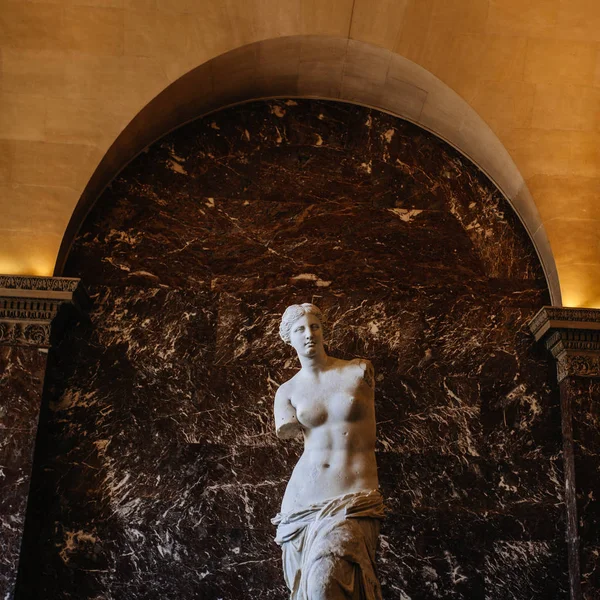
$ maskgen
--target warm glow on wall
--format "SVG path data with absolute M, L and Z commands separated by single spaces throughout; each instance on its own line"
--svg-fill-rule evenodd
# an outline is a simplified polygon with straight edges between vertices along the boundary
M 562 265 L 558 265 L 558 274 L 560 278 L 563 306 L 578 308 L 600 308 L 600 277 L 589 277 L 592 272 L 600 273 L 600 265 L 581 264 L 577 263 Z
M 583 300 L 580 294 L 578 294 L 575 290 L 571 290 L 567 292 L 563 292 L 563 305 L 566 307 L 582 307 Z
M 0 274 L 17 275 L 52 276 L 60 242 L 60 237 L 50 234 L 46 235 L 34 232 L 0 232 Z
M 11 259 L 7 257 L 0 257 L 0 274 L 21 275 L 46 276 L 53 276 L 53 264 L 47 259 L 39 258 L 36 260 L 26 260 L 22 261 Z

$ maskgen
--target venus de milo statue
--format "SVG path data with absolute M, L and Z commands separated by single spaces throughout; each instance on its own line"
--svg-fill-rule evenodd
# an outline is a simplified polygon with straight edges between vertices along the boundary
M 301 366 L 299 372 L 279 387 L 275 397 L 274 411 L 276 432 L 280 439 L 290 439 L 302 432 L 304 440 L 304 452 L 295 467 L 286 489 L 280 512 L 273 520 L 277 527 L 276 541 L 282 548 L 284 574 L 291 600 L 381 600 L 381 593 L 375 566 L 375 554 L 380 522 L 384 515 L 382 496 L 379 492 L 375 453 L 376 427 L 374 403 L 374 374 L 371 362 L 361 359 L 347 361 L 327 356 L 323 343 L 322 314 L 314 304 L 305 304 L 289 306 L 283 315 L 279 335 L 296 350 Z

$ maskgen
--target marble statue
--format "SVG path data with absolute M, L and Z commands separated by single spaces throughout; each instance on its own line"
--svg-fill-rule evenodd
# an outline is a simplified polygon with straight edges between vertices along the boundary
M 328 356 L 324 348 L 321 310 L 312 304 L 289 306 L 283 315 L 280 328 L 280 337 L 296 350 L 301 366 L 299 372 L 277 389 L 274 405 L 274 414 L 277 437 L 288 440 L 301 432 L 304 439 L 304 452 L 295 467 L 286 489 L 280 512 L 272 521 L 277 527 L 276 541 L 282 548 L 284 576 L 292 600 L 380 600 L 381 594 L 375 564 L 375 554 L 380 521 L 384 516 L 383 500 L 379 492 L 375 453 L 376 427 L 374 403 L 374 371 L 370 362 L 362 359 L 342 360 Z

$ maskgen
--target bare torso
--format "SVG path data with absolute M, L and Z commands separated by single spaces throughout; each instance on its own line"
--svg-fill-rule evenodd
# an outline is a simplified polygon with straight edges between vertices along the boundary
M 359 359 L 348 361 L 327 357 L 327 365 L 315 376 L 306 374 L 302 370 L 278 389 L 275 402 L 275 417 L 277 433 L 281 438 L 290 438 L 302 431 L 304 438 L 304 451 L 295 468 L 286 489 L 281 509 L 281 513 L 289 513 L 326 499 L 349 493 L 378 488 L 377 468 L 374 450 L 376 437 L 373 370 L 370 362 Z

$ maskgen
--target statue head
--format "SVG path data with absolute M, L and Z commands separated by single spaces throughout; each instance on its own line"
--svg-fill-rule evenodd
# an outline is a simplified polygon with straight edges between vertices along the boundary
M 323 338 L 322 323 L 323 319 L 322 314 L 319 308 L 313 304 L 307 303 L 297 304 L 287 307 L 282 317 L 279 331 L 281 339 L 287 344 L 292 345 L 299 354 L 306 354 L 310 356 L 316 352 L 318 346 L 323 344 Z

